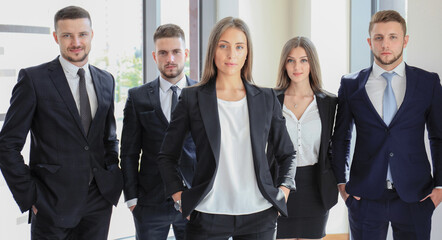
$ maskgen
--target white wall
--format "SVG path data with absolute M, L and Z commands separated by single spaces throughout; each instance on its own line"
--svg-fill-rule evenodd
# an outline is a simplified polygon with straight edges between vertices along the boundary
M 442 14 L 439 13 L 442 8 L 442 1 L 438 0 L 432 0 L 418 1 L 408 0 L 408 6 L 407 23 L 409 38 L 409 42 L 407 48 L 406 62 L 411 65 L 419 67 L 429 71 L 438 73 L 440 78 L 442 75 L 442 48 L 440 42 L 442 38 Z M 442 228 L 440 227 L 442 224 L 442 207 L 440 204 L 433 216 L 431 239 L 442 239 Z

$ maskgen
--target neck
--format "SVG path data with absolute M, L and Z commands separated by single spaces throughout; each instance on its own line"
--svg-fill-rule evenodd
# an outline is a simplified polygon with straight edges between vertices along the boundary
M 217 89 L 242 89 L 243 87 L 243 83 L 240 77 L 238 76 L 219 76 L 219 74 L 216 78 L 216 85 Z
M 309 82 L 301 82 L 297 83 L 291 82 L 289 86 L 286 91 L 287 96 L 288 95 L 301 96 L 311 96 L 314 94 Z
M 161 75 L 162 78 L 167 81 L 173 85 L 174 85 L 180 80 L 184 77 L 184 74 L 180 74 L 179 76 L 172 78 L 165 77 L 164 75 Z
M 388 72 L 393 70 L 394 69 L 403 61 L 401 57 L 400 59 L 399 59 L 395 62 L 391 64 L 387 65 L 385 65 L 379 62 L 376 62 L 378 65 L 379 66 L 384 70 Z

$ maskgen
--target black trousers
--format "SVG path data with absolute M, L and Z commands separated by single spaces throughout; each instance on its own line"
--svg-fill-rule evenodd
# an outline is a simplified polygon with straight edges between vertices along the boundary
M 181 213 L 174 208 L 174 203 L 170 198 L 161 204 L 152 206 L 148 206 L 136 205 L 132 213 L 133 213 L 134 221 L 136 229 L 136 240 L 166 240 L 171 226 L 172 225 L 175 237 L 176 240 L 183 240 L 187 220 L 183 218 Z
M 347 199 L 346 204 L 349 211 L 349 215 L 350 227 L 353 240 L 379 240 L 386 239 L 389 224 L 391 223 L 394 240 L 430 240 L 431 224 L 432 215 L 435 208 L 434 204 L 429 197 L 424 202 L 407 203 L 401 200 L 395 190 L 385 190 L 383 197 L 377 200 L 362 199 L 358 201 L 351 196 Z
M 257 213 L 245 215 L 232 215 L 210 214 L 195 211 L 194 210 L 190 216 L 190 220 L 186 227 L 185 240 L 226 240 L 231 237 L 235 240 L 272 240 L 276 239 L 276 222 L 278 215 L 277 210 L 273 207 Z
M 43 219 L 38 217 L 38 211 L 36 215 L 32 213 L 31 226 L 31 240 L 103 240 L 107 240 L 112 210 L 112 204 L 105 200 L 100 193 L 95 181 L 92 182 L 89 188 L 87 203 L 82 210 L 82 217 L 78 225 L 73 228 L 65 228 L 55 227 Z

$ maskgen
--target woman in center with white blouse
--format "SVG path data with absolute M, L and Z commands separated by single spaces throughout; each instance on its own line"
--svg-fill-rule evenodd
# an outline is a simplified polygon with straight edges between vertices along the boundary
M 318 56 L 313 43 L 306 37 L 296 37 L 289 40 L 284 46 L 281 54 L 277 84 L 277 95 L 282 107 L 283 114 L 286 119 L 287 130 L 294 145 L 297 155 L 297 170 L 295 179 L 297 187 L 296 192 L 291 192 L 287 202 L 288 212 L 288 217 L 279 217 L 278 222 L 277 239 L 320 239 L 325 236 L 325 229 L 328 217 L 328 210 L 336 204 L 338 194 L 336 181 L 330 166 L 330 139 L 334 123 L 337 98 L 323 90 Z M 272 155 L 271 144 L 269 155 Z
M 287 214 L 285 201 L 291 189 L 295 189 L 294 179 L 296 168 L 294 148 L 286 129 L 285 123 L 275 92 L 271 89 L 257 87 L 252 82 L 252 68 L 253 54 L 251 38 L 247 25 L 240 19 L 228 17 L 219 21 L 214 27 L 209 38 L 206 58 L 201 81 L 197 86 L 183 89 L 179 102 L 172 115 L 172 120 L 165 136 L 158 160 L 159 167 L 166 189 L 166 195 L 172 197 L 183 216 L 190 217 L 185 234 L 187 240 L 226 240 L 230 237 L 243 240 L 251 239 L 273 240 L 276 236 L 276 224 L 278 213 Z M 190 189 L 184 188 L 177 169 L 179 156 L 182 150 L 183 142 L 189 131 L 195 143 L 197 160 L 194 178 Z M 272 143 L 280 171 L 275 188 L 265 152 L 268 139 Z

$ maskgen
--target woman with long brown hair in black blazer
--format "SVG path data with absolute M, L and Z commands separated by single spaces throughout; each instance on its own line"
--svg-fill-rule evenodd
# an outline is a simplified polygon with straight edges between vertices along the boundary
M 306 37 L 296 37 L 289 40 L 284 46 L 281 54 L 277 84 L 277 95 L 282 107 L 282 111 L 285 118 L 288 131 L 297 153 L 297 172 L 295 180 L 297 185 L 297 192 L 291 192 L 287 202 L 288 212 L 288 217 L 279 217 L 278 222 L 277 239 L 320 239 L 325 236 L 325 229 L 328 217 L 328 210 L 336 204 L 338 194 L 336 181 L 332 172 L 330 164 L 330 139 L 334 122 L 337 97 L 323 90 L 318 56 L 313 43 Z
M 173 113 L 172 120 L 165 137 L 158 161 L 159 168 L 166 188 L 166 195 L 171 196 L 176 203 L 177 208 L 187 217 L 191 216 L 186 228 L 186 239 L 197 240 L 226 239 L 276 239 L 276 224 L 278 212 L 286 214 L 285 200 L 289 193 L 295 186 L 294 178 L 296 167 L 294 148 L 286 129 L 280 106 L 275 93 L 272 89 L 259 88 L 252 83 L 252 62 L 253 58 L 252 43 L 247 25 L 240 19 L 229 17 L 219 21 L 211 31 L 202 79 L 198 86 L 183 89 L 178 106 Z M 196 147 L 197 163 L 191 189 L 185 188 L 176 169 L 183 142 L 189 132 L 194 140 Z M 272 142 L 280 169 L 277 187 L 274 187 L 265 151 L 268 138 Z

